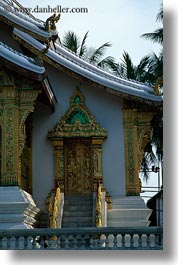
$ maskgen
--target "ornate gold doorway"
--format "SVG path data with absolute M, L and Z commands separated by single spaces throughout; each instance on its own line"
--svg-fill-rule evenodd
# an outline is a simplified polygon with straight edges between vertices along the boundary
M 93 186 L 92 165 L 92 144 L 90 139 L 76 139 L 72 140 L 68 140 L 64 142 L 65 172 L 65 194 L 80 195 L 91 194 L 93 191 Z
M 70 100 L 70 105 L 65 114 L 56 125 L 55 128 L 48 133 L 48 137 L 51 141 L 54 147 L 54 164 L 55 184 L 60 187 L 60 190 L 66 194 L 77 195 L 86 195 L 97 191 L 98 182 L 103 183 L 102 166 L 102 144 L 107 135 L 107 131 L 96 122 L 95 118 L 88 109 L 85 104 L 85 99 L 78 87 L 74 92 Z

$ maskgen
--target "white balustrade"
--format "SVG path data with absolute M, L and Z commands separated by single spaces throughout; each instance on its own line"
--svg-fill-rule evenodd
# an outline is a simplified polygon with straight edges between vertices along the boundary
M 0 250 L 45 250 L 63 250 L 65 249 L 70 250 L 74 249 L 109 250 L 127 250 L 131 249 L 140 250 L 140 249 L 147 250 L 163 250 L 163 232 L 162 228 L 155 227 L 139 228 L 119 228 L 113 227 L 105 228 L 73 228 L 49 229 L 9 230 L 0 230 Z

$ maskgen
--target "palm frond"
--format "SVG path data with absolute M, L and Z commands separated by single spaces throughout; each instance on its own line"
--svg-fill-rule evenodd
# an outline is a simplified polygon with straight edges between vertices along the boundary
M 146 39 L 149 39 L 154 42 L 158 43 L 163 44 L 163 28 L 158 28 L 158 29 L 151 33 L 145 33 L 140 36 L 144 38 Z
M 88 35 L 89 31 L 87 31 L 86 34 L 85 34 L 80 47 L 79 56 L 83 56 L 85 54 L 86 50 L 86 42 Z
M 157 160 L 156 157 L 153 152 L 151 148 L 151 151 L 145 152 L 141 165 L 141 174 L 143 178 L 144 178 L 147 183 L 150 177 L 150 167 L 157 164 Z
M 115 66 L 118 64 L 115 63 L 115 59 L 113 57 L 109 56 L 105 58 L 100 61 L 97 65 L 98 66 L 102 68 L 106 68 L 113 69 L 118 66 Z
M 148 182 L 149 178 L 150 178 L 149 165 L 148 160 L 144 157 L 142 162 L 141 169 L 141 175 L 146 182 Z
M 163 21 L 163 4 L 162 4 L 160 9 L 156 17 L 156 21 L 164 22 Z
M 156 157 L 153 151 L 152 144 L 153 144 L 152 140 L 148 142 L 144 149 L 145 154 L 145 158 L 146 157 L 148 162 L 150 163 L 148 164 L 155 164 L 157 161 Z
M 152 138 L 152 142 L 157 148 L 156 150 L 157 156 L 161 158 L 162 160 L 163 154 L 163 111 L 160 111 L 154 116 L 150 123 L 153 130 Z
M 148 65 L 150 56 L 148 55 L 147 55 L 141 59 L 138 66 L 136 67 L 140 70 L 138 71 L 146 70 L 146 69 Z
M 149 60 L 148 68 L 148 72 L 154 76 L 154 81 L 156 84 L 157 80 L 159 80 L 163 79 L 163 54 L 162 51 L 158 57 L 155 53 L 153 53 L 151 54 Z
M 77 35 L 72 31 L 69 31 L 65 33 L 64 37 L 62 42 L 63 46 L 67 48 L 75 53 L 77 53 L 80 45 L 80 41 Z
M 124 51 L 123 56 L 122 54 L 123 58 L 121 61 L 122 61 L 122 62 L 120 66 L 121 66 L 123 73 L 124 76 L 130 79 L 135 79 L 135 68 L 132 62 L 130 55 L 129 56 L 128 52 Z
M 106 48 L 111 47 L 111 44 L 108 42 L 105 43 L 98 48 L 94 49 L 92 54 L 91 55 L 89 59 L 90 62 L 99 63 L 97 62 L 101 59 L 105 52 Z
M 149 55 L 148 55 L 144 57 L 143 57 L 140 62 L 138 66 L 136 67 L 135 68 L 135 79 L 138 81 L 143 82 L 147 81 L 147 77 L 148 73 L 147 73 L 149 61 Z

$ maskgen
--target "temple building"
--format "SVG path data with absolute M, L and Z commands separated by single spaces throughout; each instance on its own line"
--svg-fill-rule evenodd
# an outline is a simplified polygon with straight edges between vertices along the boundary
M 56 41 L 56 24 L 61 16 L 54 15 L 45 22 L 39 20 L 27 12 L 15 12 L 16 1 L 0 0 L 0 151 L 0 229 L 48 227 L 55 228 L 66 227 L 144 227 L 149 225 L 149 218 L 151 213 L 140 196 L 141 183 L 139 177 L 139 172 L 144 153 L 144 149 L 150 137 L 150 121 L 162 105 L 162 97 L 153 88 L 141 83 L 116 76 L 93 65 L 66 49 Z M 9 13 L 5 8 L 10 5 Z

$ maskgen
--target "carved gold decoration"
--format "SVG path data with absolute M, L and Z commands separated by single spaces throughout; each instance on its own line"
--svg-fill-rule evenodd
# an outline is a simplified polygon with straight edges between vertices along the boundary
M 48 43 L 46 47 L 39 51 L 36 58 L 35 59 L 36 64 L 40 66 L 43 66 L 43 61 L 44 57 L 48 50 L 50 45 L 50 43 Z
M 91 194 L 93 191 L 93 177 L 91 165 L 92 150 L 91 145 L 91 140 L 68 140 L 70 141 L 65 141 L 65 193 L 68 194 Z
M 103 209 L 102 204 L 102 185 L 100 184 L 98 184 L 97 194 L 96 203 L 96 226 L 98 227 L 102 227 L 102 207 Z
M 18 94 L 15 88 L 15 86 L 4 86 L 2 87 L 1 98 L 2 101 L 1 106 L 3 115 L 2 116 L 2 125 L 1 123 L 2 131 L 2 151 L 3 157 L 2 155 L 1 174 L 1 184 L 8 185 L 13 184 L 11 185 L 16 185 L 20 180 L 18 161 L 18 108 L 17 104 L 18 100 Z
M 70 106 L 69 108 L 58 124 L 57 124 L 53 130 L 48 133 L 49 140 L 50 139 L 54 139 L 68 137 L 101 137 L 105 138 L 107 137 L 107 133 L 105 129 L 100 126 L 95 120 L 94 116 L 93 116 L 85 105 L 85 102 L 84 97 L 81 93 L 79 89 L 77 88 L 74 92 L 70 102 Z
M 99 125 L 86 106 L 84 97 L 80 90 L 76 88 L 70 100 L 70 105 L 65 114 L 57 124 L 53 130 L 48 133 L 48 137 L 51 141 L 54 147 L 54 163 L 55 183 L 59 183 L 62 192 L 69 194 L 88 194 L 93 192 L 97 192 L 97 184 L 99 180 L 103 184 L 102 165 L 102 145 L 103 141 L 107 136 L 106 130 Z
M 25 126 L 26 138 L 25 143 L 20 159 L 21 164 L 18 166 L 21 166 L 21 188 L 26 191 L 30 194 L 32 194 L 32 115 L 29 115 L 26 121 L 25 122 Z
M 140 185 L 139 174 L 141 163 L 144 153 L 144 148 L 149 140 L 150 134 L 150 122 L 155 112 L 147 111 L 141 111 L 137 109 L 123 109 L 124 124 L 125 144 L 125 157 L 126 165 L 125 163 L 126 173 L 126 195 L 140 195 Z
M 56 190 L 52 190 L 49 194 L 46 201 L 46 209 L 49 213 L 49 227 L 52 228 L 58 228 L 60 227 L 59 222 L 58 215 L 59 217 L 60 200 L 60 196 L 61 192 L 59 187 L 57 187 Z
M 37 98 L 37 97 L 40 92 L 39 90 L 20 90 L 19 93 L 19 154 L 20 156 L 24 147 L 26 135 L 25 136 L 25 132 L 24 125 L 25 127 L 25 122 L 29 114 L 34 111 L 34 103 Z
M 46 31 L 50 32 L 51 30 L 55 31 L 56 29 L 56 23 L 60 20 L 61 14 L 59 13 L 58 15 L 54 14 L 47 19 L 46 21 L 46 25 L 45 27 Z
M 21 175 L 21 155 L 24 147 L 26 135 L 25 134 L 25 122 L 30 112 L 34 111 L 34 102 L 38 95 L 39 91 L 35 91 L 31 90 L 25 90 L 25 86 L 23 89 L 16 86 L 15 83 L 15 79 L 12 73 L 10 75 L 4 71 L 1 71 L 1 75 L 3 72 L 3 83 L 1 84 L 0 101 L 0 125 L 2 130 L 2 134 L 1 136 L 2 140 L 2 144 L 1 149 L 3 155 L 1 163 L 1 177 L 0 181 L 1 185 L 18 185 L 22 187 L 22 183 L 23 183 Z

